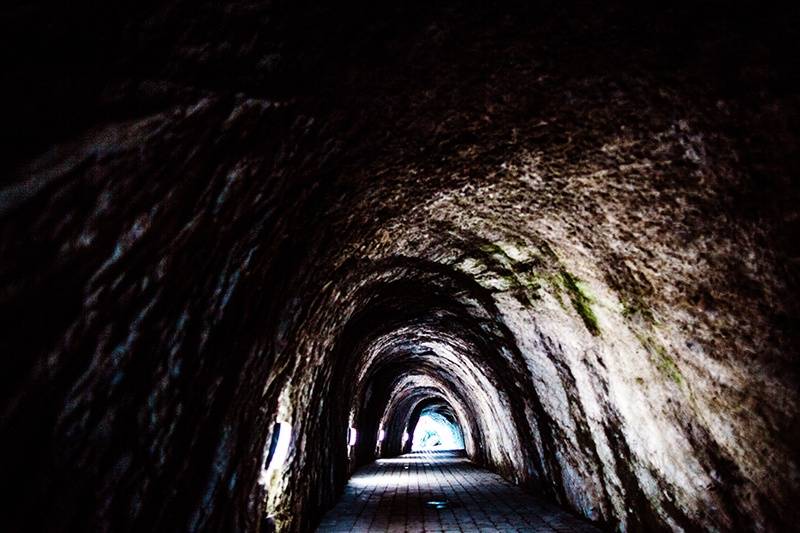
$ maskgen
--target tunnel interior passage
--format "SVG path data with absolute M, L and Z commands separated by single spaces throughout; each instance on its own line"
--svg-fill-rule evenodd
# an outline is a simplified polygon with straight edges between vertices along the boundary
M 346 469 L 345 478 L 377 460 L 404 457 L 406 462 L 431 462 L 425 452 L 461 449 L 475 469 L 483 467 L 496 471 L 514 483 L 541 491 L 547 472 L 560 469 L 555 451 L 561 443 L 549 424 L 526 369 L 526 363 L 515 338 L 490 292 L 463 270 L 426 261 L 395 258 L 376 265 L 367 276 L 358 280 L 358 288 L 348 292 L 352 310 L 338 336 L 332 383 L 345 385 L 333 397 L 351 399 L 348 411 L 336 409 L 336 404 L 318 421 L 336 420 L 336 413 L 348 412 L 347 419 L 340 419 L 338 428 L 347 427 L 348 439 L 340 438 L 335 442 L 347 444 L 345 457 L 319 467 Z M 463 247 L 482 246 L 478 237 L 461 241 Z M 343 435 L 333 424 L 330 431 Z
M 305 456 L 299 472 L 295 470 L 268 487 L 272 494 L 291 495 L 303 481 L 303 470 L 319 471 L 342 485 L 351 473 L 379 458 L 390 458 L 418 450 L 432 448 L 462 449 L 474 465 L 489 468 L 517 484 L 543 491 L 552 498 L 555 491 L 547 485 L 547 476 L 563 470 L 556 451 L 565 441 L 555 432 L 541 403 L 516 339 L 490 291 L 461 269 L 426 261 L 403 257 L 380 262 L 352 279 L 347 271 L 341 272 L 342 283 L 354 285 L 341 293 L 346 300 L 340 303 L 348 311 L 337 333 L 330 366 L 319 369 L 328 374 L 303 376 L 291 386 L 298 391 L 306 387 L 320 392 L 313 398 L 321 407 L 297 413 L 306 439 L 329 444 L 321 448 L 321 452 Z M 482 246 L 480 238 L 460 241 L 465 248 Z M 281 520 L 280 500 L 269 509 Z M 331 383 L 327 396 L 319 383 Z M 330 320 L 331 315 L 320 313 L 320 320 Z
M 463 448 L 474 461 L 510 472 L 524 466 L 524 442 L 532 442 L 529 423 L 518 417 L 526 411 L 520 401 L 523 384 L 514 380 L 514 343 L 496 315 L 497 311 L 478 285 L 458 272 L 422 262 L 397 262 L 375 272 L 376 279 L 354 296 L 367 304 L 352 316 L 342 335 L 344 355 L 340 359 L 353 365 L 341 370 L 349 375 L 334 381 L 357 383 L 347 424 L 358 429 L 360 438 L 349 451 L 350 469 L 367 463 L 379 456 L 388 457 L 411 451 L 423 439 L 416 433 L 421 421 L 441 423 L 448 446 Z
M 409 0 L 164 0 L 157 2 L 13 2 L 0 19 L 0 34 L 21 42 L 4 48 L 9 82 L 0 204 L 0 476 L 12 489 L 0 509 L 0 524 L 8 531 L 310 531 L 339 499 L 352 474 L 436 442 L 416 435 L 432 420 L 450 428 L 466 469 L 493 473 L 606 529 L 633 533 L 671 531 L 793 531 L 800 522 L 800 200 L 799 1 L 787 7 L 761 1 Z

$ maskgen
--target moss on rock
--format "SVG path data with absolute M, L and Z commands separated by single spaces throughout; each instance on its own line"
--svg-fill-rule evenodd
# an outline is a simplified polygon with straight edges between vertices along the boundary
M 564 286 L 568 293 L 573 306 L 576 311 L 583 321 L 586 327 L 592 335 L 600 335 L 600 330 L 596 316 L 591 306 L 593 300 L 588 296 L 585 290 L 581 285 L 580 280 L 566 270 L 562 268 L 560 275 Z

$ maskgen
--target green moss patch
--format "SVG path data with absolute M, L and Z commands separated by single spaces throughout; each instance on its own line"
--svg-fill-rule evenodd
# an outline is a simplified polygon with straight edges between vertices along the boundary
M 674 359 L 670 356 L 665 347 L 649 336 L 638 336 L 641 343 L 647 350 L 655 356 L 655 364 L 660 373 L 677 384 L 683 383 L 683 377 L 678 366 Z
M 566 311 L 568 307 L 566 295 L 587 329 L 593 336 L 599 336 L 601 332 L 597 317 L 592 307 L 594 302 L 581 281 L 562 266 L 557 255 L 545 241 L 533 247 L 517 242 L 498 241 L 494 243 L 483 241 L 474 247 L 470 256 L 462 260 L 459 269 L 473 275 L 478 283 L 491 291 L 511 291 L 514 297 L 524 306 L 531 306 L 542 297 L 541 291 L 548 291 Z
M 560 273 L 563 285 L 569 295 L 572 305 L 583 321 L 586 327 L 592 335 L 596 336 L 600 334 L 600 330 L 596 316 L 591 307 L 592 300 L 581 286 L 580 282 L 577 278 L 563 268 Z

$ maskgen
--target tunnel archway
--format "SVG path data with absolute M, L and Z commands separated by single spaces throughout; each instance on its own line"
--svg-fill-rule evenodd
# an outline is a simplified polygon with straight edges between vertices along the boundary
M 800 212 L 796 7 L 775 9 L 753 2 L 603 3 L 507 0 L 496 2 L 317 2 L 167 0 L 100 7 L 89 2 L 12 6 L 0 20 L 0 34 L 20 42 L 6 59 L 12 77 L 0 199 L 0 389 L 0 475 L 14 489 L 1 510 L 0 523 L 14 531 L 309 531 L 342 495 L 350 476 L 382 459 L 398 466 L 413 446 L 413 430 L 428 408 L 459 426 L 471 467 L 493 471 L 508 483 L 611 531 L 733 530 L 746 523 L 761 531 L 786 531 L 800 523 L 799 424 Z
M 411 451 L 443 450 L 463 450 L 465 446 L 460 424 L 452 407 L 445 402 L 435 401 L 420 410 L 415 423 L 413 414 L 409 428 L 410 439 L 412 443 Z
M 349 470 L 374 459 L 377 436 L 382 427 L 386 432 L 381 454 L 399 453 L 410 450 L 411 438 L 402 446 L 402 435 L 408 431 L 418 403 L 432 394 L 444 399 L 459 413 L 467 452 L 478 464 L 490 464 L 502 471 L 512 471 L 514 462 L 520 461 L 522 442 L 533 443 L 530 423 L 524 418 L 525 407 L 512 407 L 522 397 L 517 390 L 520 385 L 512 380 L 513 343 L 502 323 L 492 321 L 497 316 L 491 299 L 483 288 L 462 273 L 430 263 L 397 259 L 376 266 L 374 283 L 364 285 L 352 298 L 365 302 L 366 306 L 352 316 L 342 335 L 342 351 L 351 354 L 338 360 L 349 364 L 348 375 L 333 380 L 355 388 L 351 420 L 362 436 L 351 452 Z

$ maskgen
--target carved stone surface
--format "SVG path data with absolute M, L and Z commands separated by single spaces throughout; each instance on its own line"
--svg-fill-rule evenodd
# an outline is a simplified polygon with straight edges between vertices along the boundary
M 0 473 L 13 490 L 0 513 L 18 529 L 108 531 L 265 530 L 269 522 L 289 531 L 307 531 L 335 501 L 354 467 L 373 461 L 378 430 L 385 424 L 384 453 L 400 453 L 403 426 L 423 400 L 447 402 L 461 422 L 467 450 L 475 462 L 612 530 L 792 530 L 798 522 L 798 391 L 800 211 L 796 29 L 791 14 L 757 6 L 683 3 L 661 8 L 622 3 L 510 2 L 493 6 L 429 3 L 197 2 L 175 1 L 9 8 L 0 28 L 19 45 L 5 47 L 10 85 L 0 201 L 0 351 L 3 355 Z M 293 427 L 291 451 L 283 468 L 259 485 L 266 444 L 277 419 Z M 358 428 L 357 446 L 347 449 L 346 432 Z

